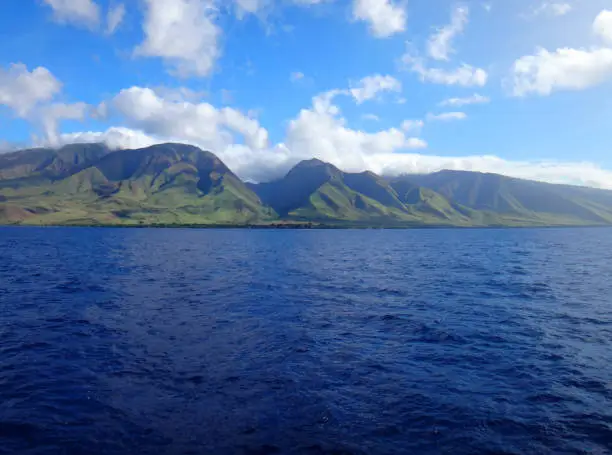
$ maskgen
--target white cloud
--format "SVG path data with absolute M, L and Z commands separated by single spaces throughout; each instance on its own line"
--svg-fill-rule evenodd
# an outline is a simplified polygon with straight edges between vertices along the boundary
M 57 147 L 74 143 L 104 143 L 110 148 L 115 150 L 120 149 L 134 149 L 146 147 L 156 144 L 166 142 L 166 140 L 150 136 L 141 131 L 122 127 L 112 127 L 103 132 L 86 132 L 66 133 L 59 135 L 53 145 L 47 141 L 39 141 L 36 145 L 43 146 L 47 146 L 51 145 Z
M 403 154 L 377 155 L 369 162 L 371 171 L 386 175 L 397 175 L 415 173 L 429 173 L 444 170 L 460 170 L 501 174 L 507 176 L 551 183 L 584 185 L 599 188 L 612 189 L 612 173 L 592 163 L 586 162 L 523 161 L 510 161 L 491 155 L 480 156 L 448 157 L 442 156 L 401 153 Z
M 424 173 L 447 169 L 500 173 L 506 175 L 555 183 L 570 183 L 612 189 L 612 173 L 591 163 L 579 162 L 572 163 L 527 161 L 521 162 L 508 161 L 494 156 L 445 157 L 428 154 L 408 153 L 412 150 L 428 146 L 421 138 L 409 137 L 404 133 L 423 127 L 423 121 L 411 120 L 403 122 L 402 129 L 392 128 L 372 133 L 349 128 L 338 107 L 333 104 L 334 96 L 349 94 L 345 91 L 334 90 L 315 96 L 310 108 L 304 109 L 289 123 L 284 141 L 272 147 L 266 145 L 267 132 L 254 120 L 232 109 L 218 109 L 206 103 L 195 104 L 184 101 L 169 101 L 159 97 L 153 90 L 135 87 L 123 91 L 107 103 L 134 128 L 114 127 L 102 132 L 87 132 L 63 134 L 55 138 L 54 145 L 77 142 L 105 142 L 112 148 L 118 149 L 143 147 L 158 143 L 173 141 L 192 144 L 216 153 L 227 165 L 243 179 L 253 181 L 264 181 L 279 177 L 300 160 L 315 157 L 332 163 L 344 170 L 354 172 L 368 170 L 385 175 L 396 175 L 406 173 Z M 58 109 L 59 113 L 75 118 L 80 115 L 80 111 Z M 237 134 L 247 136 L 244 144 L 237 141 Z M 447 113 L 447 117 L 462 118 L 460 114 Z
M 396 128 L 392 128 L 374 133 L 368 133 L 347 127 L 345 119 L 339 115 L 339 109 L 331 103 L 335 92 L 329 92 L 313 99 L 313 106 L 309 109 L 303 109 L 296 118 L 291 121 L 287 130 L 285 145 L 290 152 L 292 162 L 313 157 L 324 160 L 350 171 L 367 169 L 370 157 L 380 154 L 391 154 L 395 152 L 418 148 L 423 148 L 427 145 L 422 139 L 406 137 L 403 131 Z
M 465 105 L 480 104 L 486 104 L 490 102 L 490 98 L 477 94 L 475 94 L 469 97 L 458 98 L 450 98 L 443 101 L 438 105 L 443 106 L 453 106 L 460 107 Z
M 58 127 L 61 121 L 66 120 L 82 120 L 86 117 L 89 107 L 86 103 L 79 102 L 73 104 L 59 103 L 55 103 L 44 106 L 37 110 L 35 114 L 37 121 L 41 124 L 47 142 L 52 145 L 58 144 L 59 140 Z
M 146 10 L 144 26 L 145 40 L 135 51 L 136 55 L 162 58 L 179 77 L 206 76 L 212 72 L 216 61 L 220 54 L 219 45 L 220 29 L 215 23 L 215 16 L 217 12 L 214 0 L 145 0 Z
M 270 5 L 272 0 L 234 0 L 236 10 L 236 14 L 239 19 L 243 18 L 248 14 L 255 14 L 262 10 Z
M 608 43 L 612 45 L 612 10 L 603 10 L 597 17 L 593 25 L 593 30 L 596 35 Z
M 380 117 L 374 114 L 363 114 L 362 117 L 363 120 L 376 122 L 380 121 Z
M 356 101 L 358 105 L 368 100 L 375 99 L 379 93 L 386 91 L 400 92 L 402 88 L 401 82 L 389 75 L 384 76 L 377 74 L 376 75 L 364 77 L 353 87 L 349 90 L 351 95 Z
M 4 140 L 0 140 L 0 154 L 5 153 L 7 153 L 19 150 L 24 148 L 21 144 L 10 142 Z
M 57 129 L 61 121 L 69 119 L 78 120 L 85 118 L 89 106 L 82 102 L 71 104 L 51 102 L 61 91 L 62 85 L 49 70 L 43 67 L 38 67 L 30 72 L 24 64 L 13 64 L 6 70 L 0 69 L 0 104 L 10 108 L 17 116 L 32 122 L 37 126 L 41 128 L 48 142 L 54 142 L 57 137 Z
M 53 9 L 53 16 L 55 20 L 61 23 L 70 23 L 74 25 L 92 28 L 97 27 L 100 21 L 100 9 L 97 3 L 92 0 L 42 0 Z
M 389 151 L 383 148 L 376 153 L 362 154 L 356 160 L 350 154 L 344 159 L 341 155 L 334 163 L 340 168 L 347 171 L 358 172 L 367 170 L 389 176 L 418 173 L 429 173 L 447 169 L 494 173 L 520 178 L 555 183 L 575 184 L 594 187 L 612 189 L 612 173 L 592 163 L 586 162 L 522 161 L 511 161 L 488 155 L 479 155 L 456 157 Z M 255 151 L 245 146 L 233 144 L 216 154 L 243 179 L 253 181 L 265 181 L 282 176 L 289 168 L 300 160 L 315 156 L 325 159 L 332 155 L 326 154 L 295 154 L 286 144 L 279 144 L 271 149 Z M 114 149 L 132 149 L 167 142 L 169 138 L 151 136 L 142 131 L 115 127 L 102 132 L 88 132 L 64 134 L 60 136 L 58 144 L 104 142 Z M 181 142 L 201 146 L 198 142 L 186 140 L 177 140 Z
M 421 131 L 424 126 L 424 121 L 422 120 L 416 120 L 408 119 L 403 121 L 400 128 L 406 132 L 413 132 L 417 134 Z
M 186 101 L 192 103 L 198 102 L 205 98 L 208 92 L 194 90 L 184 87 L 178 87 L 156 86 L 151 89 L 160 97 L 168 101 L 177 102 L 182 102 Z
M 443 112 L 445 113 L 435 114 L 430 113 L 426 116 L 428 121 L 446 121 L 463 120 L 467 118 L 467 114 L 463 112 Z
M 353 19 L 368 22 L 370 31 L 375 36 L 381 38 L 385 38 L 397 33 L 405 31 L 406 25 L 406 12 L 404 7 L 400 3 L 395 3 L 391 0 L 353 0 Z
M 438 68 L 430 68 L 426 66 L 423 59 L 412 55 L 408 52 L 402 56 L 401 60 L 407 69 L 419 75 L 421 81 L 447 85 L 456 85 L 468 87 L 471 86 L 485 86 L 489 76 L 485 70 L 463 63 L 459 67 L 449 70 Z
M 527 15 L 528 18 L 532 18 L 543 15 L 552 16 L 563 16 L 569 13 L 574 8 L 569 3 L 561 2 L 551 2 L 545 1 L 538 6 L 533 8 L 530 14 Z
M 110 7 L 107 13 L 107 19 L 106 34 L 113 34 L 122 22 L 124 18 L 125 14 L 125 4 L 121 3 L 114 6 Z
M 452 40 L 463 32 L 468 20 L 469 9 L 465 6 L 461 6 L 456 8 L 453 12 L 450 24 L 441 28 L 433 35 L 429 39 L 427 47 L 429 56 L 437 60 L 449 60 L 449 54 L 454 53 L 452 46 Z
M 301 72 L 293 72 L 290 74 L 290 78 L 291 82 L 296 82 L 303 79 L 304 78 L 304 74 Z
M 507 81 L 514 96 L 523 96 L 533 93 L 540 95 L 549 95 L 555 91 L 583 90 L 603 83 L 612 77 L 612 49 L 603 47 L 594 47 L 586 49 L 562 48 L 552 51 L 541 48 L 537 49 L 534 55 L 523 56 L 515 61 L 513 65 L 511 79 Z M 596 18 L 592 26 L 593 33 L 606 40 L 612 37 L 612 11 L 604 10 Z
M 512 71 L 511 89 L 514 96 L 523 96 L 533 93 L 540 95 L 550 95 L 553 91 L 566 90 L 582 90 L 602 83 L 612 77 L 612 49 L 603 48 L 586 50 L 582 49 L 562 48 L 552 52 L 541 48 L 533 55 L 521 57 L 514 63 Z
M 221 3 L 225 3 L 226 1 L 233 2 L 236 12 L 237 17 L 240 19 L 244 18 L 248 14 L 256 14 L 267 9 L 268 9 L 274 5 L 274 0 L 226 0 L 222 2 L 218 0 Z M 303 7 L 315 5 L 333 1 L 334 0 L 286 0 L 287 3 Z
M 107 118 L 108 114 L 108 104 L 104 101 L 99 104 L 100 105 L 90 107 L 90 109 L 89 113 L 92 118 L 96 120 L 103 120 Z
M 211 150 L 222 150 L 236 141 L 236 135 L 240 136 L 248 146 L 254 149 L 259 149 L 267 147 L 268 133 L 257 121 L 231 108 L 218 109 L 206 102 L 196 103 L 174 98 L 167 99 L 160 96 L 154 91 L 148 88 L 134 87 L 122 91 L 114 97 L 110 104 L 115 111 L 123 117 L 128 125 L 141 130 L 150 135 L 171 138 L 188 140 L 193 141 Z
M 292 3 L 296 5 L 306 6 L 319 4 L 327 2 L 331 2 L 335 0 L 292 0 Z
M 62 85 L 49 70 L 43 67 L 37 67 L 30 72 L 25 65 L 19 63 L 15 64 L 11 64 L 7 70 L 0 68 L 0 104 L 8 107 L 15 111 L 18 116 L 23 117 L 27 116 L 34 107 L 40 103 L 48 101 L 61 91 Z
M 122 144 L 139 145 L 155 142 L 177 141 L 193 144 L 214 152 L 242 178 L 257 181 L 280 176 L 300 160 L 316 157 L 329 161 L 348 170 L 367 168 L 367 164 L 376 154 L 423 148 L 427 145 L 422 139 L 406 136 L 404 132 L 396 128 L 370 133 L 349 128 L 332 100 L 339 95 L 349 95 L 347 90 L 333 90 L 314 97 L 310 108 L 302 110 L 288 125 L 285 141 L 272 147 L 268 147 L 268 134 L 255 119 L 250 118 L 236 110 L 228 108 L 218 109 L 207 103 L 196 104 L 183 101 L 170 101 L 162 98 L 150 88 L 133 87 L 122 91 L 107 103 L 116 115 L 122 118 L 127 125 L 135 129 L 115 128 L 103 133 L 93 132 L 60 136 L 59 141 L 107 141 L 120 148 Z
M 335 0 L 215 0 L 219 6 L 226 6 L 231 10 L 235 11 L 236 16 L 240 21 L 250 14 L 257 15 L 264 17 L 277 5 L 288 4 L 302 7 L 306 7 L 334 1 Z

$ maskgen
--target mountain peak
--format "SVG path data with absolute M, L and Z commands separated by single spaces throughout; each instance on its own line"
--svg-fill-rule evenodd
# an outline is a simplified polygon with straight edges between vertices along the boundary
M 300 161 L 294 168 L 305 168 L 323 166 L 332 166 L 332 165 L 321 160 L 316 158 L 311 158 L 313 159 L 304 160 Z
M 198 152 L 211 153 L 205 151 L 198 147 L 193 145 L 173 142 L 168 142 L 166 143 L 162 143 L 153 145 L 148 147 L 144 147 L 143 149 L 147 149 L 151 151 L 160 150 L 170 151 L 177 152 Z
M 329 175 L 337 174 L 342 172 L 338 168 L 331 164 L 316 158 L 313 158 L 308 160 L 304 160 L 300 162 L 292 168 L 288 175 L 293 174 L 297 172 L 324 172 Z

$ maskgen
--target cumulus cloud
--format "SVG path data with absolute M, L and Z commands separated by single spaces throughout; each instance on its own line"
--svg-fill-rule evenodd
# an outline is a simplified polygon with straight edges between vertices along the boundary
M 333 163 L 343 170 L 358 172 L 368 170 L 383 175 L 393 176 L 405 174 L 429 173 L 447 169 L 495 173 L 514 177 L 554 183 L 574 184 L 602 188 L 612 189 L 612 173 L 590 162 L 512 161 L 489 155 L 478 155 L 458 157 L 416 153 L 380 151 L 361 155 L 359 160 L 341 159 Z M 255 151 L 243 145 L 232 145 L 221 151 L 215 151 L 223 161 L 243 179 L 251 181 L 266 181 L 280 177 L 301 159 L 316 156 L 323 159 L 328 159 L 323 155 L 304 156 L 296 154 L 285 144 L 280 144 L 270 149 Z M 168 138 L 151 136 L 142 131 L 125 128 L 111 128 L 103 132 L 88 132 L 64 134 L 60 136 L 59 144 L 104 142 L 114 149 L 130 149 L 144 147 L 168 141 Z M 179 140 L 180 142 L 201 146 L 197 141 Z
M 168 101 L 177 102 L 182 102 L 186 101 L 192 103 L 196 103 L 207 97 L 207 92 L 204 91 L 194 90 L 187 87 L 179 87 L 157 86 L 151 88 L 158 96 Z
M 271 147 L 268 143 L 268 132 L 255 120 L 232 108 L 219 109 L 207 103 L 194 103 L 165 99 L 149 88 L 133 87 L 122 91 L 106 103 L 114 115 L 121 117 L 128 128 L 113 128 L 101 133 L 92 132 L 76 133 L 59 136 L 54 143 L 103 141 L 116 148 L 143 146 L 162 142 L 175 141 L 193 144 L 214 152 L 241 177 L 247 180 L 258 181 L 279 177 L 300 160 L 315 157 L 331 162 L 348 170 L 366 169 L 373 156 L 423 148 L 428 145 L 422 139 L 408 136 L 397 127 L 371 133 L 349 128 L 334 101 L 335 96 L 351 96 L 347 90 L 333 90 L 314 96 L 311 108 L 301 110 L 297 116 L 289 122 L 284 141 Z
M 107 18 L 106 33 L 110 35 L 113 34 L 122 22 L 124 18 L 125 14 L 125 6 L 122 2 L 109 8 L 107 14 Z
M 376 161 L 371 162 L 371 170 L 385 175 L 392 175 L 416 173 L 429 173 L 444 170 L 460 170 L 500 174 L 508 176 L 551 183 L 583 185 L 599 188 L 612 189 L 612 172 L 604 169 L 592 163 L 586 162 L 525 161 L 512 161 L 489 155 L 483 156 L 448 157 L 431 155 L 413 154 L 395 154 L 391 156 L 379 155 Z
M 11 64 L 7 70 L 0 68 L 0 104 L 10 108 L 18 117 L 28 120 L 43 130 L 44 138 L 49 144 L 57 141 L 57 131 L 60 124 L 63 120 L 81 120 L 86 117 L 89 107 L 86 103 L 81 102 L 70 104 L 51 101 L 61 92 L 62 84 L 49 70 L 43 67 L 36 68 L 30 72 L 24 64 Z
M 386 175 L 396 175 L 406 173 L 424 173 L 447 169 L 493 172 L 511 176 L 557 183 L 570 183 L 612 189 L 612 173 L 590 163 L 536 162 L 514 162 L 491 156 L 447 157 L 410 152 L 427 146 L 424 140 L 406 134 L 418 131 L 424 124 L 422 120 L 408 120 L 403 122 L 400 128 L 391 128 L 371 133 L 349 127 L 334 100 L 337 96 L 350 96 L 347 90 L 332 90 L 315 96 L 310 107 L 302 110 L 288 124 L 284 141 L 273 146 L 268 146 L 267 133 L 256 120 L 230 108 L 219 109 L 209 104 L 165 99 L 149 88 L 133 87 L 122 91 L 106 103 L 107 109 L 123 119 L 129 127 L 114 127 L 102 132 L 86 132 L 63 134 L 55 137 L 54 145 L 78 142 L 104 142 L 114 149 L 137 148 L 170 141 L 192 144 L 214 152 L 243 179 L 251 181 L 265 181 L 280 177 L 299 161 L 315 157 L 332 163 L 344 170 L 354 172 L 367 170 Z M 81 108 L 74 106 L 54 107 L 56 116 L 76 118 L 82 114 Z M 464 113 L 444 113 L 428 120 L 462 119 Z
M 42 102 L 49 101 L 61 91 L 62 84 L 47 68 L 38 67 L 29 72 L 26 66 L 20 63 L 12 64 L 6 69 L 0 68 L 0 105 L 6 106 L 15 111 L 16 114 L 21 117 L 26 117 L 35 106 Z
M 399 3 L 395 3 L 391 0 L 353 0 L 353 20 L 364 21 L 368 23 L 371 34 L 379 38 L 385 38 L 397 33 L 403 32 L 406 27 L 406 12 L 404 6 Z
M 219 42 L 221 31 L 214 21 L 217 10 L 214 0 L 143 0 L 146 6 L 145 19 L 143 27 L 146 40 L 135 49 L 135 55 L 162 58 L 174 73 L 180 77 L 207 76 L 212 72 L 216 61 L 220 55 Z
M 552 52 L 545 49 L 538 49 L 534 55 L 523 56 L 515 62 L 512 70 L 511 89 L 513 96 L 524 96 L 532 93 L 540 95 L 550 95 L 553 91 L 566 90 L 582 90 L 602 83 L 612 77 L 612 49 L 603 48 L 595 49 L 582 49 L 562 48 Z
M 150 88 L 135 87 L 120 91 L 109 103 L 113 110 L 122 117 L 128 126 L 141 130 L 148 134 L 157 136 L 195 141 L 207 148 L 214 150 L 221 150 L 236 141 L 235 135 L 239 135 L 250 148 L 257 149 L 266 148 L 268 139 L 268 133 L 257 121 L 231 108 L 218 109 L 211 104 L 203 102 L 195 103 L 176 98 L 176 93 L 170 98 L 164 98 Z
M 593 30 L 596 35 L 603 40 L 609 44 L 612 44 L 612 10 L 603 10 L 596 18 L 593 26 Z
M 362 79 L 349 90 L 350 93 L 356 101 L 358 105 L 368 100 L 376 99 L 379 93 L 387 91 L 396 92 L 400 92 L 402 88 L 401 82 L 393 77 L 388 75 L 384 76 L 377 74 L 372 76 L 368 76 Z
M 548 95 L 555 91 L 583 90 L 603 83 L 612 77 L 612 49 L 605 47 L 594 47 L 586 49 L 562 48 L 552 51 L 540 48 L 532 55 L 522 56 L 513 63 L 511 78 L 507 81 L 514 96 L 524 96 L 529 94 Z M 603 39 L 607 39 L 608 34 L 612 37 L 612 12 L 604 10 L 596 18 L 592 27 L 594 33 Z
M 52 145 L 58 147 L 68 144 L 79 143 L 104 143 L 110 148 L 114 150 L 134 149 L 146 147 L 167 141 L 162 138 L 156 138 L 148 135 L 141 131 L 122 127 L 112 127 L 102 132 L 87 132 L 65 133 L 58 135 L 55 142 L 52 144 L 47 140 L 40 141 L 35 145 L 44 146 Z
M 362 168 L 367 156 L 383 153 L 388 153 L 415 148 L 422 148 L 427 145 L 420 139 L 406 137 L 403 131 L 397 128 L 392 128 L 374 133 L 368 133 L 350 128 L 346 125 L 346 121 L 340 114 L 339 108 L 331 103 L 333 96 L 327 95 L 314 99 L 311 108 L 301 110 L 297 117 L 290 122 L 287 132 L 285 144 L 295 158 L 303 159 L 313 156 L 350 169 Z
M 430 37 L 427 46 L 428 53 L 431 58 L 438 60 L 448 60 L 450 54 L 454 52 L 452 45 L 454 38 L 463 32 L 468 20 L 469 9 L 465 6 L 461 6 L 456 8 L 453 12 L 450 24 L 437 30 L 435 34 Z
M 45 4 L 52 8 L 53 12 L 53 17 L 57 22 L 64 23 L 69 23 L 77 26 L 81 26 L 89 28 L 94 28 L 98 26 L 100 21 L 100 7 L 95 1 L 91 0 L 43 0 Z
M 490 98 L 477 94 L 468 97 L 458 98 L 460 97 L 450 98 L 445 100 L 438 104 L 441 106 L 451 106 L 460 107 L 465 105 L 480 104 L 486 104 L 490 102 Z

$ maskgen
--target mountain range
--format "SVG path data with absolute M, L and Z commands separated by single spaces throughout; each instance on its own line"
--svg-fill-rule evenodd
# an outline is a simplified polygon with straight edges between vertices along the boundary
M 370 172 L 347 173 L 328 163 L 315 159 L 300 162 L 280 180 L 256 184 L 242 182 L 216 155 L 189 145 L 169 143 L 133 150 L 111 150 L 103 144 L 70 144 L 57 149 L 45 148 L 28 149 L 0 155 L 0 224 L 62 225 L 299 225 L 323 225 L 377 227 L 443 226 L 558 226 L 612 225 L 612 191 L 566 185 L 556 185 L 507 177 L 501 175 L 462 171 L 441 171 L 436 173 L 388 178 Z

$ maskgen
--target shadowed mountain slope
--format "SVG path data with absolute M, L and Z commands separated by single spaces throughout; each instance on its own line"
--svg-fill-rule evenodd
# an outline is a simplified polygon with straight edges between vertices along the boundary
M 281 179 L 269 183 L 245 184 L 215 155 L 190 145 L 167 143 L 139 149 L 113 151 L 101 144 L 72 144 L 56 149 L 43 148 L 26 150 L 0 155 L 0 224 L 110 224 L 117 225 L 180 224 L 265 224 L 273 222 L 308 222 L 352 226 L 553 226 L 612 225 L 612 191 L 564 185 L 555 185 L 478 172 L 444 171 L 426 175 L 408 175 L 387 179 L 371 172 L 347 173 L 328 163 L 315 159 L 300 162 Z
M 394 186 L 407 183 L 428 188 L 464 207 L 487 214 L 487 216 L 500 216 L 547 224 L 603 224 L 612 223 L 612 191 L 564 185 L 555 185 L 491 174 L 462 171 L 442 171 L 433 174 L 404 176 L 391 180 Z
M 298 219 L 359 221 L 399 222 L 434 224 L 468 224 L 469 220 L 441 196 L 432 194 L 418 194 L 409 201 L 402 201 L 400 196 L 387 180 L 371 172 L 355 173 L 344 173 L 333 165 L 317 160 L 310 160 L 299 163 L 283 178 L 277 181 L 251 186 L 263 201 L 283 217 Z
M 17 218 L 31 222 L 74 223 L 207 223 L 211 222 L 230 223 L 241 223 L 273 217 L 272 211 L 264 207 L 258 197 L 213 154 L 188 145 L 176 144 L 160 144 L 148 148 L 101 153 L 99 158 L 89 157 L 87 163 L 67 166 L 57 173 L 51 173 L 46 166 L 42 173 L 37 170 L 18 178 L 0 181 L 0 192 L 5 201 L 4 217 L 10 221 L 17 216 L 6 213 L 18 213 Z M 30 185 L 32 177 L 42 176 L 44 172 L 44 179 Z M 30 157 L 36 155 L 31 151 L 27 151 L 28 160 L 37 162 Z M 49 153 L 45 150 L 41 150 L 41 156 Z

